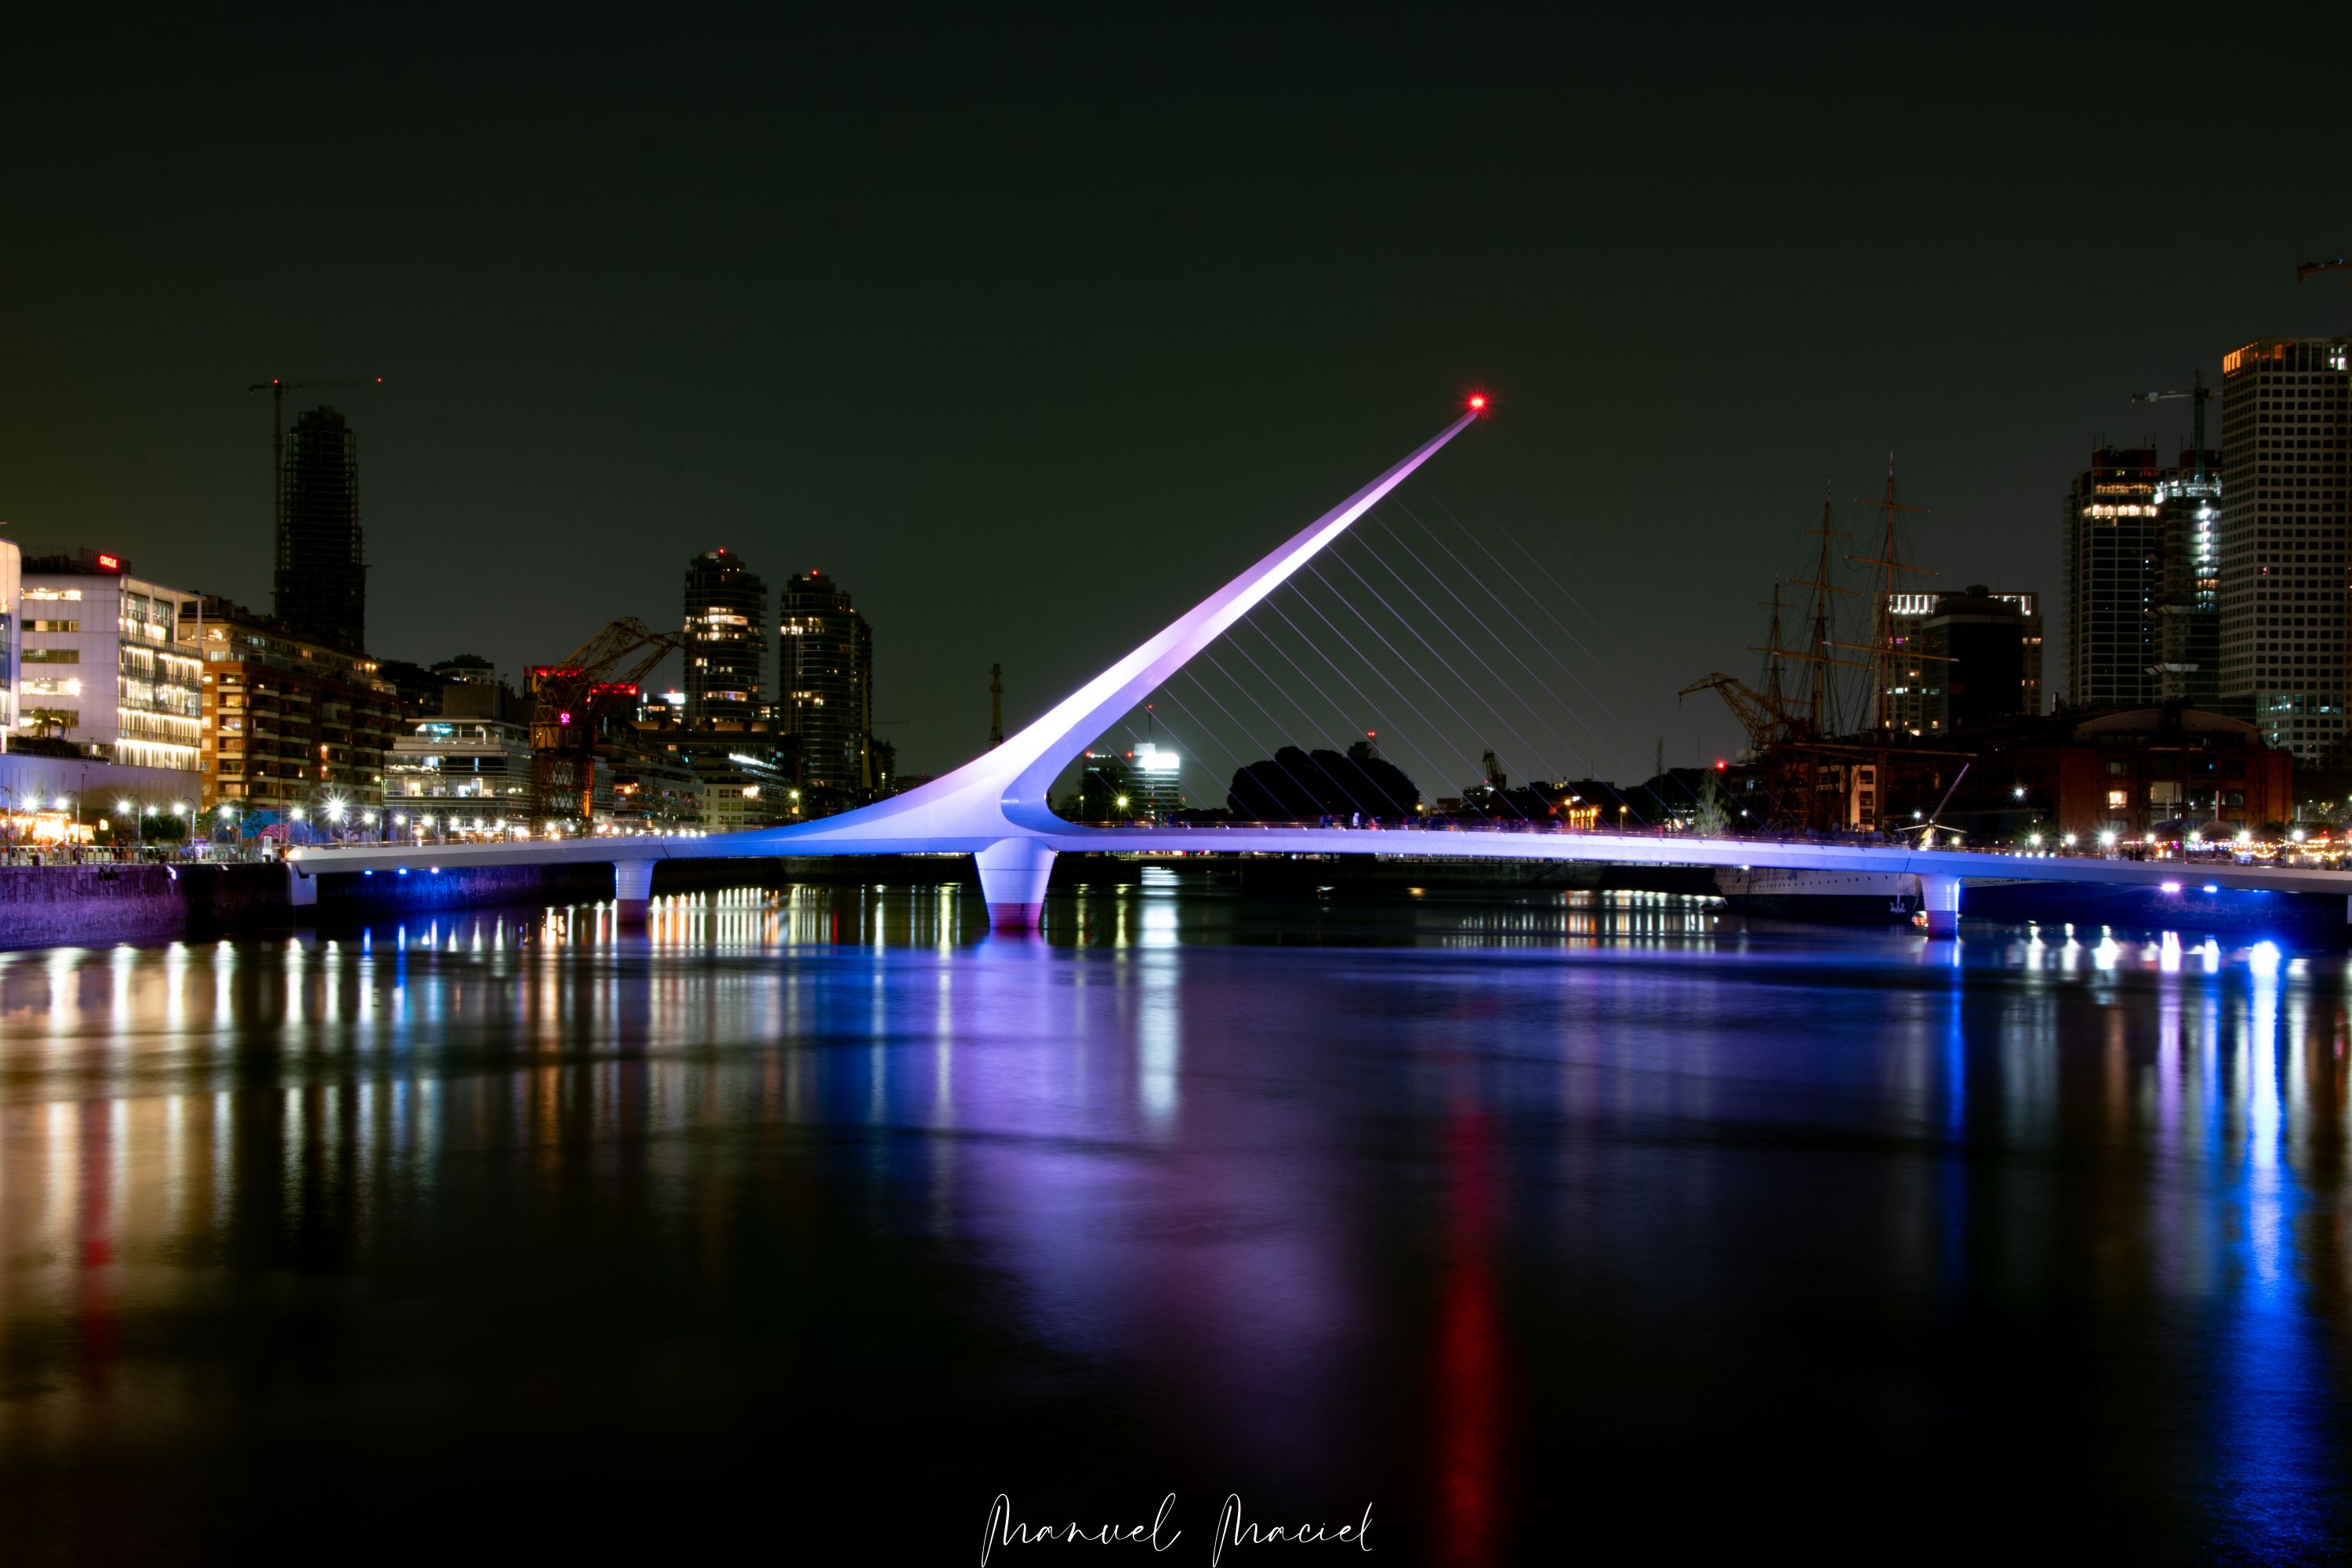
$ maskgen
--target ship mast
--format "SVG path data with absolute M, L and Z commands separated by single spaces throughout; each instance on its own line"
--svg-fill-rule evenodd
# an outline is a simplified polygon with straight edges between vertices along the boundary
M 1810 641 L 1811 671 L 1808 714 L 1811 738 L 1817 740 L 1830 732 L 1835 726 L 1829 665 L 1852 662 L 1835 659 L 1827 651 L 1835 645 L 1832 636 L 1832 594 L 1853 595 L 1856 591 L 1832 583 L 1830 574 L 1832 539 L 1847 538 L 1851 535 L 1833 528 L 1832 485 L 1825 481 L 1823 508 L 1820 526 L 1809 531 L 1820 541 L 1815 577 L 1803 584 L 1811 587 L 1813 612 Z
M 1858 499 L 1857 503 L 1880 510 L 1884 519 L 1881 555 L 1876 558 L 1853 557 L 1853 563 L 1880 567 L 1880 588 L 1874 607 L 1872 647 L 1877 689 L 1874 703 L 1874 729 L 1882 741 L 1891 733 L 1894 724 L 1893 704 L 1895 650 L 1893 623 L 1896 574 L 1903 572 L 1935 574 L 1930 569 L 1901 563 L 1898 552 L 1897 526 L 1901 512 L 1925 513 L 1927 509 L 1901 502 L 1896 499 L 1895 456 L 1890 451 L 1883 499 L 1874 500 Z

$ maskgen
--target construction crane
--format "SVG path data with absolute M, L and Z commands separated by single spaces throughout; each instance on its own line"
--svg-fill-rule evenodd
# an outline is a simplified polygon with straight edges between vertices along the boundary
M 283 453 L 284 441 L 283 398 L 287 390 L 324 390 L 383 384 L 383 377 L 325 381 L 289 382 L 275 378 L 268 382 L 248 384 L 248 392 L 268 391 L 273 397 L 273 520 L 284 516 L 284 483 Z
M 2185 399 L 2193 401 L 2194 443 L 2196 456 L 2196 479 L 2200 484 L 2206 480 L 2206 408 L 2211 394 L 2202 384 L 2200 368 L 2192 372 L 2192 387 L 2187 390 L 2178 389 L 2158 392 L 2134 393 L 2131 400 L 2136 403 L 2153 403 Z
M 1786 738 L 1794 721 L 1784 705 L 1734 676 L 1716 671 L 1685 688 L 1677 694 L 1678 699 L 1712 689 L 1717 693 L 1747 733 L 1752 752 L 1759 758 Z
M 2342 270 L 2352 270 L 2352 258 L 2341 258 L 2330 262 L 2306 262 L 2297 267 L 2297 279 L 2299 284 L 2315 275 Z
M 657 632 L 633 617 L 613 620 L 558 664 L 531 667 L 528 672 L 534 700 L 531 726 L 533 814 L 536 824 L 583 832 L 593 818 L 594 785 L 594 742 L 597 717 L 637 695 L 639 682 L 672 652 L 687 647 L 684 635 Z

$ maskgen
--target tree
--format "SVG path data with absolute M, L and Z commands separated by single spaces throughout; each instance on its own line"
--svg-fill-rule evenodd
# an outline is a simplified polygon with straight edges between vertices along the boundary
M 1271 759 L 1246 765 L 1233 776 L 1227 807 L 1239 819 L 1288 821 L 1323 816 L 1402 818 L 1415 815 L 1422 798 L 1412 781 L 1393 764 L 1360 747 L 1347 754 L 1325 749 L 1307 752 L 1295 746 L 1284 746 Z
M 1696 808 L 1692 816 L 1693 830 L 1699 835 L 1711 837 L 1720 836 L 1727 830 L 1730 814 L 1728 804 L 1722 790 L 1717 771 L 1708 770 L 1704 773 L 1699 789 Z

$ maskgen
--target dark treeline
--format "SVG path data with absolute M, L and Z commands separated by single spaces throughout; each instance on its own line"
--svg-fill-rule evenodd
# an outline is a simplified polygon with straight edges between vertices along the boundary
M 1516 787 L 1492 781 L 1465 786 L 1461 797 L 1425 803 L 1415 782 L 1396 766 L 1359 743 L 1347 752 L 1284 745 L 1273 758 L 1247 764 L 1233 775 L 1224 812 L 1194 810 L 1178 815 L 1189 820 L 1298 821 L 1323 818 L 1473 820 L 1509 823 L 1579 822 L 1597 828 L 1642 828 L 1692 822 L 1710 795 L 1717 795 L 1715 773 L 1704 768 L 1672 768 L 1640 784 L 1622 786 L 1591 777 L 1554 783 L 1533 781 Z
M 1284 746 L 1269 760 L 1254 763 L 1234 773 L 1226 805 L 1234 817 L 1244 820 L 1295 820 L 1360 814 L 1368 818 L 1399 818 L 1415 815 L 1422 799 L 1414 783 L 1393 763 L 1359 749 L 1351 753 Z

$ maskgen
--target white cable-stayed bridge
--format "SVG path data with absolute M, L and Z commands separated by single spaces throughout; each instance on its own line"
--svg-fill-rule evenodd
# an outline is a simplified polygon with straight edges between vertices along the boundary
M 1366 547 L 1372 574 L 1328 548 L 1481 416 L 1476 405 L 997 747 L 931 782 L 856 810 L 788 826 L 696 837 L 615 836 L 463 845 L 367 845 L 290 851 L 297 879 L 367 873 L 610 863 L 621 921 L 642 922 L 650 903 L 654 867 L 662 860 L 955 853 L 973 855 L 992 925 L 1034 930 L 1056 856 L 1073 852 L 1401 856 L 1419 858 L 1720 867 L 1876 874 L 1915 879 L 1933 933 L 1953 931 L 1969 879 L 2155 887 L 2188 878 L 2219 888 L 2340 895 L 2352 889 L 2352 878 L 2322 869 L 2201 862 L 2196 865 L 1743 837 L 1565 830 L 1520 823 L 1466 829 L 1404 826 L 1378 829 L 1242 824 L 1085 826 L 1055 815 L 1048 795 L 1059 776 L 1095 742 L 1162 689 L 1197 719 L 1171 680 L 1203 655 L 1222 672 L 1213 647 L 1303 572 L 1331 586 L 1318 563 L 1325 558 L 1389 611 L 1406 641 L 1342 599 L 1356 626 L 1309 599 L 1302 603 L 1351 657 L 1344 664 L 1317 641 L 1323 675 L 1250 622 L 1291 673 L 1232 641 L 1266 691 L 1243 694 L 1265 722 L 1279 726 L 1267 695 L 1313 718 L 1300 699 L 1308 689 L 1328 708 L 1370 700 L 1367 687 L 1383 686 L 1420 735 L 1438 734 L 1428 707 L 1506 735 L 1525 755 L 1590 756 L 1535 707 L 1516 717 L 1495 699 L 1511 688 L 1510 665 L 1527 680 L 1550 680 L 1527 655 L 1548 658 L 1589 697 L 1592 687 L 1507 600 L 1473 580 L 1493 603 L 1486 607 L 1448 585 L 1423 552 L 1464 559 L 1433 531 L 1423 547 L 1391 528 L 1384 543 L 1412 569 L 1400 570 L 1382 549 Z M 1451 701 L 1430 672 L 1442 669 L 1485 713 Z M 1251 726 L 1206 687 L 1197 688 L 1256 745 Z M 1459 620 L 1487 634 L 1484 647 L 1454 626 Z M 1274 613 L 1303 636 L 1303 624 L 1277 604 Z M 1390 655 L 1393 672 L 1368 652 L 1375 641 Z M 1507 618 L 1524 637 L 1499 631 L 1494 617 Z M 1579 640 L 1589 670 L 1604 668 Z M 1549 749 L 1528 731 L 1548 731 Z

